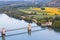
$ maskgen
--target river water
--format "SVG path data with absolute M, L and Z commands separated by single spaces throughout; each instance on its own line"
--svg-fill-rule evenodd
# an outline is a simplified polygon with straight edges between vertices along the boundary
M 27 29 L 18 30 L 6 32 L 6 36 L 7 35 L 5 38 L 5 40 L 60 40 L 60 31 L 59 33 L 60 30 L 58 30 L 56 31 L 50 28 L 46 29 L 46 27 L 44 30 L 40 30 L 44 28 L 42 28 L 35 23 L 34 22 L 30 23 L 27 22 L 23 20 L 19 20 L 8 16 L 5 14 L 0 14 L 0 32 L 3 27 L 7 30 L 19 28 L 23 28 L 28 26 L 29 23 L 31 26 L 31 27 L 35 26 L 37 27 L 32 28 L 32 31 L 34 31 L 29 33 L 28 34 Z M 0 40 L 2 40 L 2 38 L 0 36 Z M 0 35 L 1 36 L 1 32 Z M 57 31 L 58 31 L 58 32 L 57 33 Z

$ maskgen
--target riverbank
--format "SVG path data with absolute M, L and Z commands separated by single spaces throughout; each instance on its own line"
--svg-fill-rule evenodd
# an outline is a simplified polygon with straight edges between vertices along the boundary
M 18 9 L 13 10 L 15 9 L 11 10 L 4 11 L 4 13 L 11 17 L 13 17 L 20 20 L 24 19 L 26 21 L 30 23 L 32 22 L 32 21 L 41 26 L 47 26 L 51 27 L 49 26 L 53 27 L 51 26 L 55 27 L 55 22 L 59 20 L 60 21 L 59 17 L 60 19 L 60 15 L 54 14 L 56 15 L 48 15 L 48 12 L 43 11 L 39 10 L 41 11 L 37 10 L 33 10 L 32 8 L 25 8 L 27 9 L 18 8 L 20 9 L 16 8 Z M 58 24 L 58 23 L 57 22 L 57 24 Z M 53 26 L 53 24 L 54 24 L 54 25 Z M 58 28 L 58 25 L 57 26 Z
M 27 15 L 25 14 L 25 15 L 22 15 L 17 13 L 4 13 L 12 17 L 19 19 L 21 20 L 22 19 L 30 23 L 32 23 L 32 21 L 41 26 L 44 26 L 44 27 L 55 27 L 56 24 L 58 24 L 56 21 L 58 21 L 59 20 L 60 21 L 60 19 L 59 19 L 60 18 L 59 16 L 55 16 L 55 17 L 51 16 L 48 17 L 48 15 L 42 15 L 46 17 L 41 18 L 41 14 L 40 17 L 39 16 L 38 17 L 34 17 L 38 15 L 28 15 L 28 14 Z M 56 26 L 59 27 L 59 25 Z M 21 13 L 21 12 L 20 12 Z M 38 17 L 39 17 L 39 18 Z M 59 17 L 59 18 L 58 18 Z M 58 19 L 57 18 L 58 18 Z M 59 24 L 60 24 L 60 23 Z

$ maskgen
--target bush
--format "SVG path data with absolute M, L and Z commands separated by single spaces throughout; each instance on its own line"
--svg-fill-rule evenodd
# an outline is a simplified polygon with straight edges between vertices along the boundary
M 56 21 L 60 20 L 60 17 L 58 16 L 56 16 L 54 20 L 58 20 Z
M 41 24 L 44 23 L 46 23 L 46 20 L 41 20 Z
M 60 28 L 60 21 L 55 21 L 52 26 L 54 28 Z

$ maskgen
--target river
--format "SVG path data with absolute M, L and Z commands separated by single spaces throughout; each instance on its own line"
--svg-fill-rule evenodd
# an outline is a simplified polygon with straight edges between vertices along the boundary
M 9 15 L 4 14 L 0 14 L 0 32 L 3 27 L 7 30 L 19 28 L 23 28 L 28 26 L 29 23 L 31 26 L 31 27 L 35 26 L 37 27 L 32 28 L 32 31 L 34 31 L 29 33 L 31 34 L 28 34 L 27 29 L 18 30 L 7 32 L 6 33 L 7 37 L 6 35 L 5 40 L 60 40 L 60 30 L 56 30 L 59 32 L 57 32 L 54 30 L 50 28 L 42 30 L 39 29 L 42 29 L 41 26 L 39 26 L 35 23 L 34 22 L 30 23 L 26 22 L 26 21 L 13 18 L 8 16 Z M 2 38 L 0 36 L 0 40 L 2 40 Z M 1 36 L 1 32 L 0 35 Z M 35 30 L 36 30 L 36 31 L 35 32 Z

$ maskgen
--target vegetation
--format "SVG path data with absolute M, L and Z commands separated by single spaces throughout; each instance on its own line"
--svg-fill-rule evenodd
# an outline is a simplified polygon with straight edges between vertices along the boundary
M 54 28 L 60 28 L 60 21 L 55 21 L 52 26 Z
M 30 8 L 32 7 L 24 8 L 11 8 L 8 6 L 6 7 L 0 8 L 0 12 L 2 12 L 12 17 L 19 19 L 24 19 L 20 16 L 24 16 L 25 17 L 24 20 L 30 23 L 31 23 L 33 18 L 34 19 L 36 20 L 38 25 L 41 25 L 43 23 L 50 22 L 48 21 L 53 22 L 52 27 L 55 27 L 53 28 L 58 27 L 60 28 L 60 24 L 59 26 L 60 22 L 60 15 L 59 17 L 60 13 L 58 8 L 45 7 L 41 8 Z M 53 10 L 53 11 L 52 12 L 52 10 Z

